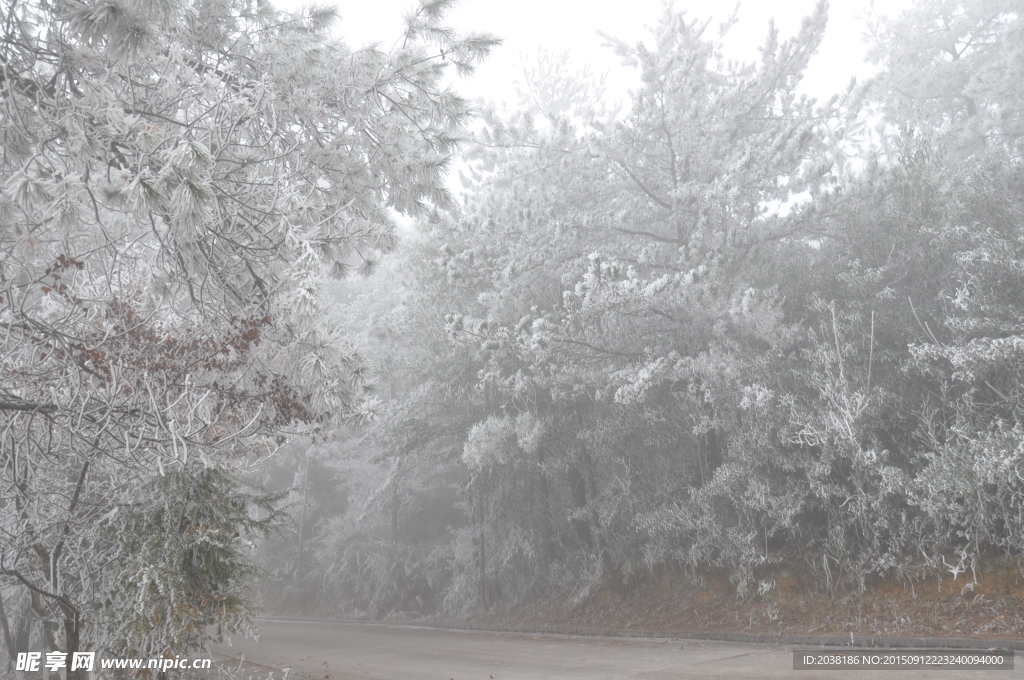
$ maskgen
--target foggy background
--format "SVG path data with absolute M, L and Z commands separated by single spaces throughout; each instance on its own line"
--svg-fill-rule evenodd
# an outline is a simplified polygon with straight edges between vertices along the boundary
M 0 0 L 0 142 L 0 620 L 9 661 L 26 651 L 99 649 L 139 657 L 188 652 L 226 635 L 254 634 L 256 614 L 333 618 L 556 622 L 675 629 L 1014 636 L 1024 624 L 1024 266 L 1024 8 L 1019 0 L 761 3 L 738 7 L 735 25 L 711 3 L 378 2 L 322 7 L 229 0 L 109 0 L 65 6 Z

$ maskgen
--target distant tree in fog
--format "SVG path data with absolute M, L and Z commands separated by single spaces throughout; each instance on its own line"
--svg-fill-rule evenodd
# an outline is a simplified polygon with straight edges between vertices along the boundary
M 248 0 L 55 2 L 4 2 L 0 33 L 0 325 L 0 611 L 8 654 L 42 648 L 71 652 L 97 646 L 124 655 L 182 654 L 205 641 L 207 624 L 247 630 L 249 606 L 245 593 L 251 539 L 275 524 L 275 497 L 241 485 L 233 471 L 269 454 L 288 436 L 371 415 L 368 366 L 322 310 L 320 289 L 325 278 L 370 266 L 395 243 L 391 210 L 413 213 L 451 202 L 442 180 L 470 108 L 440 81 L 449 65 L 468 72 L 495 42 L 487 37 L 457 35 L 440 24 L 450 1 L 424 2 L 407 23 L 405 40 L 389 54 L 376 49 L 353 50 L 327 37 L 336 12 L 322 8 L 291 16 Z
M 967 2 L 930 0 L 919 2 L 895 19 L 877 21 L 872 28 L 873 45 L 870 55 L 882 68 L 875 90 L 895 120 L 914 123 L 921 132 L 940 140 L 954 142 L 953 150 L 971 153 L 986 145 L 1006 146 L 1020 153 L 1024 129 L 1024 101 L 1020 86 L 1024 73 L 1024 6 L 1019 0 L 974 0 Z
M 919 3 L 907 13 L 875 27 L 874 55 L 883 68 L 878 77 L 823 103 L 800 97 L 798 82 L 825 29 L 824 5 L 786 42 L 772 31 L 756 64 L 726 64 L 706 23 L 667 11 L 648 45 L 615 47 L 642 76 L 627 113 L 610 112 L 597 103 L 599 86 L 556 60 L 543 57 L 524 81 L 520 106 L 486 111 L 466 180 L 466 206 L 421 222 L 422 239 L 403 254 L 411 281 L 395 298 L 374 300 L 397 320 L 415 319 L 415 335 L 430 338 L 429 346 L 393 334 L 381 360 L 420 352 L 367 450 L 378 468 L 366 488 L 391 489 L 393 466 L 449 472 L 434 499 L 448 498 L 452 476 L 462 473 L 461 516 L 444 544 L 390 552 L 417 559 L 333 572 L 336 583 L 354 578 L 366 592 L 403 569 L 432 584 L 436 606 L 458 611 L 507 605 L 554 591 L 581 600 L 599 589 L 640 582 L 661 570 L 726 571 L 741 595 L 770 590 L 772 568 L 799 568 L 825 590 L 868 587 L 873 578 L 967 571 L 998 555 L 1019 561 L 1023 549 L 1021 400 L 1022 179 L 1019 130 L 1020 4 L 982 0 L 972 3 Z M 335 541 L 352 555 L 389 532 L 382 513 L 360 542 Z M 387 505 L 375 496 L 401 527 L 414 525 L 416 503 Z M 403 608 L 396 595 L 378 613 Z M 430 498 L 430 485 L 420 485 L 415 498 Z

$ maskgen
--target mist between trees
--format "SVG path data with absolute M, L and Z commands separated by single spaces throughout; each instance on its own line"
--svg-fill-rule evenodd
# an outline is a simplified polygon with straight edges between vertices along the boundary
M 463 614 L 555 595 L 582 601 L 600 589 L 637 585 L 664 570 L 727 572 L 741 597 L 753 597 L 764 567 L 785 564 L 809 574 L 822 590 L 869 587 L 874 578 L 969 572 L 987 560 L 1019 560 L 1024 549 L 1024 264 L 1024 2 L 921 2 L 906 15 L 870 26 L 879 76 L 820 102 L 796 94 L 827 23 L 822 3 L 791 38 L 769 32 L 757 63 L 728 63 L 718 49 L 719 26 L 668 8 L 644 45 L 611 44 L 642 82 L 622 110 L 603 106 L 599 81 L 552 55 L 537 58 L 513 107 L 471 106 L 443 83 L 448 67 L 468 73 L 496 42 L 490 35 L 459 35 L 443 23 L 449 0 L 423 1 L 392 50 L 352 50 L 330 38 L 331 9 L 291 15 L 248 0 L 57 2 L 4 0 L 0 52 L 0 324 L 0 619 L 6 651 L 99 649 L 114 657 L 186 654 L 216 634 L 250 632 L 253 596 L 272 611 Z M 444 184 L 457 153 L 465 192 L 455 201 Z M 397 243 L 394 211 L 415 217 L 415 236 Z

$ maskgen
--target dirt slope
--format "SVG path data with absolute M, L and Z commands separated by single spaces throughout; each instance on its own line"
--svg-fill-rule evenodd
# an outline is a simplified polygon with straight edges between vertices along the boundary
M 627 629 L 786 634 L 921 636 L 1024 639 L 1024 577 L 1016 567 L 1004 567 L 977 574 L 977 582 L 970 573 L 953 578 L 947 573 L 914 580 L 877 582 L 864 593 L 851 590 L 830 595 L 818 589 L 812 578 L 805 578 L 783 571 L 767 579 L 775 585 L 764 595 L 739 596 L 727 577 L 705 574 L 700 585 L 682 577 L 665 575 L 655 583 L 628 591 L 606 588 L 578 604 L 567 598 L 554 598 L 472 618 L 474 622 L 493 625 L 553 625 L 610 629 Z

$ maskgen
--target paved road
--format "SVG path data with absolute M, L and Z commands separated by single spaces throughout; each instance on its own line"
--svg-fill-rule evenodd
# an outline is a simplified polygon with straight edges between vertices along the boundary
M 1013 680 L 1024 678 L 1023 657 L 1012 671 L 901 670 L 888 672 L 792 670 L 792 649 L 784 646 L 731 643 L 516 634 L 446 630 L 413 626 L 260 620 L 261 641 L 235 640 L 233 646 L 215 645 L 215 654 L 251 661 L 279 669 L 290 668 L 290 680 L 307 677 L 335 680 L 554 680 L 686 680 L 705 678 L 727 680 L 794 678 L 801 680 L 903 680 L 975 678 Z

